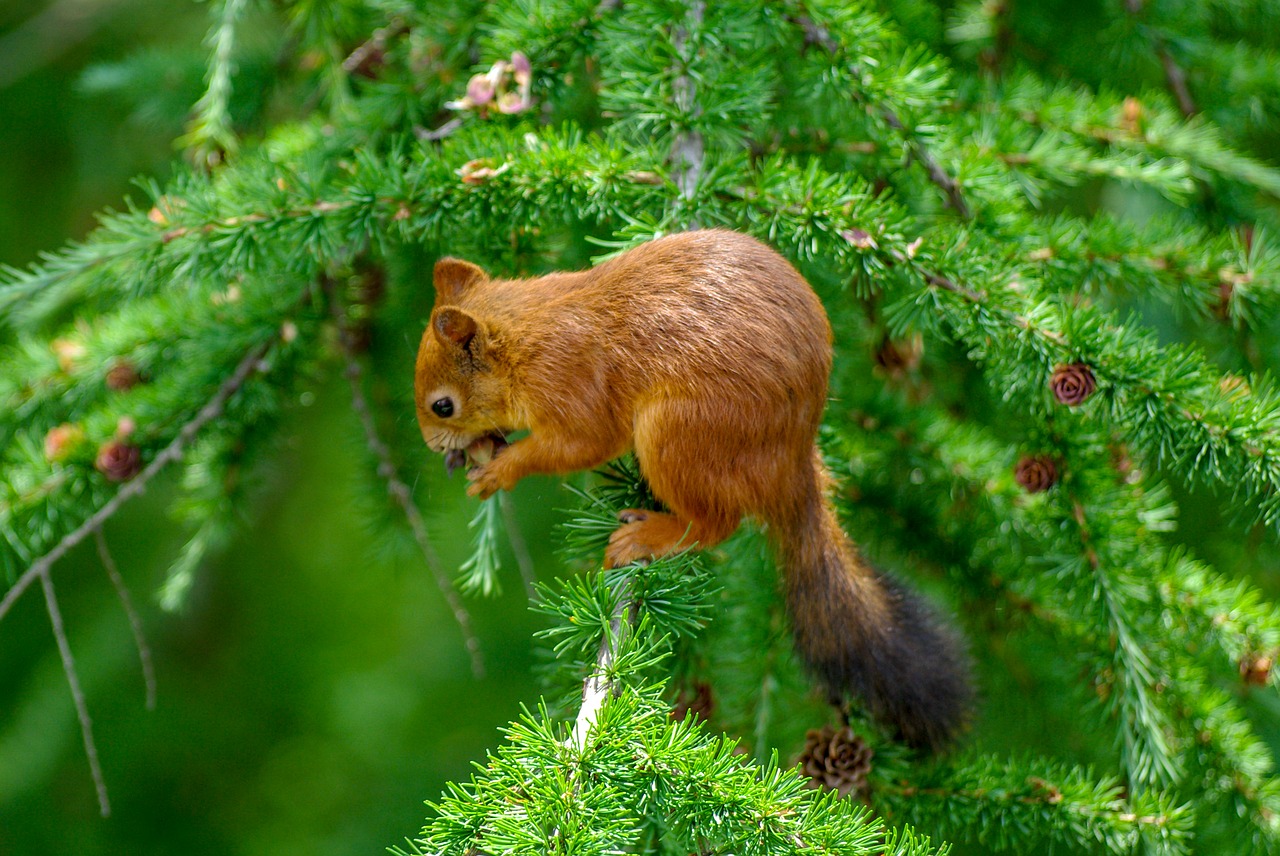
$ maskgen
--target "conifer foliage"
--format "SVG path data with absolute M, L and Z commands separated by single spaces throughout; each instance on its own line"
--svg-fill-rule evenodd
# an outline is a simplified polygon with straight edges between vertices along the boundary
M 750 525 L 714 554 L 673 556 L 641 569 L 599 570 L 601 547 L 619 509 L 652 500 L 630 460 L 581 484 L 556 538 L 579 571 L 536 586 L 554 664 L 545 697 L 530 704 L 469 781 L 449 786 L 407 848 L 417 853 L 935 853 L 947 841 L 963 852 L 1270 853 L 1280 850 L 1280 791 L 1273 764 L 1280 616 L 1250 574 L 1280 535 L 1280 395 L 1270 378 L 1280 306 L 1280 169 L 1259 155 L 1280 138 L 1279 6 L 1266 0 L 1188 4 L 1124 0 L 1063 4 L 698 0 L 481 0 L 260 3 L 213 2 L 206 89 L 182 138 L 190 166 L 33 268 L 0 272 L 0 560 L 6 585 L 0 615 L 40 587 L 57 634 L 104 813 L 109 799 L 57 601 L 58 559 L 85 538 L 101 539 L 101 525 L 164 469 L 181 471 L 180 518 L 191 534 L 160 596 L 179 605 L 205 557 L 233 534 L 249 494 L 237 473 L 271 450 L 275 421 L 290 398 L 334 371 L 347 373 L 373 476 L 438 574 L 430 526 L 403 473 L 429 462 L 411 425 L 409 346 L 421 332 L 431 259 L 448 252 L 510 276 L 581 265 L 669 231 L 720 226 L 751 232 L 787 255 L 819 290 L 836 329 L 837 362 L 823 441 L 847 529 L 871 556 L 949 604 L 971 642 L 982 686 L 972 735 L 939 759 L 916 756 L 877 729 L 856 706 L 831 711 L 793 660 L 771 560 Z M 270 100 L 236 89 L 241 33 L 248 26 L 275 28 L 283 45 Z M 1184 535 L 1180 504 L 1222 508 L 1225 528 L 1257 542 L 1219 569 Z M 496 498 L 479 507 L 463 590 L 490 591 L 508 509 Z M 443 580 L 444 594 L 470 640 L 465 601 Z M 396 379 L 390 396 L 366 394 L 377 379 Z

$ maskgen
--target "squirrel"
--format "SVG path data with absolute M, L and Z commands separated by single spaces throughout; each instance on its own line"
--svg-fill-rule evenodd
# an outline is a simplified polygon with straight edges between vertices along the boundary
M 750 236 L 727 230 L 709 229 L 665 236 L 637 246 L 588 270 L 512 280 L 490 278 L 480 266 L 455 258 L 442 258 L 434 265 L 435 304 L 415 362 L 415 404 L 424 441 L 452 467 L 466 455 L 484 462 L 468 471 L 468 494 L 484 499 L 533 473 L 556 474 L 595 468 L 633 449 L 645 480 L 668 511 L 623 510 L 605 552 L 611 568 L 723 542 L 747 515 L 763 522 L 782 571 L 785 600 L 797 652 L 839 706 L 845 693 L 853 693 L 906 743 L 928 749 L 942 749 L 966 725 L 971 696 L 967 656 L 958 636 L 919 597 L 868 564 L 842 530 L 828 495 L 832 482 L 815 443 L 832 365 L 832 331 L 820 300 L 801 274 L 778 253 Z M 527 429 L 528 435 L 506 446 L 505 435 Z

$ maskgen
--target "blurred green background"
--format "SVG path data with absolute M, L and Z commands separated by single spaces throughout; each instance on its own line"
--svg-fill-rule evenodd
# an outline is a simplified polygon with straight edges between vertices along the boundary
M 54 577 L 88 702 L 114 815 L 100 820 L 76 719 L 41 596 L 31 591 L 0 625 L 0 855 L 71 850 L 87 854 L 217 853 L 272 854 L 377 853 L 415 833 L 446 780 L 463 779 L 525 702 L 536 699 L 531 634 L 537 625 L 515 574 L 501 598 L 468 600 L 488 665 L 488 677 L 475 680 L 455 622 L 421 559 L 412 550 L 389 548 L 373 535 L 386 503 L 361 468 L 366 458 L 343 378 L 337 372 L 292 408 L 282 435 L 288 439 L 253 476 L 259 482 L 240 537 L 206 564 L 184 611 L 168 615 L 156 604 L 156 591 L 185 537 L 166 511 L 173 481 L 165 480 L 109 523 L 105 534 L 142 615 L 158 678 L 158 705 L 149 713 L 129 625 L 90 541 L 55 567 Z M 8 0 L 0 5 L 0 263 L 22 266 L 92 229 L 95 210 L 122 206 L 136 176 L 166 177 L 177 154 L 171 141 L 183 130 L 169 119 L 137 113 L 99 90 L 117 62 L 141 50 L 156 57 L 157 76 L 144 83 L 187 107 L 201 95 L 203 67 L 191 63 L 208 28 L 206 5 L 148 0 Z M 551 482 L 534 482 L 514 495 L 530 535 L 554 523 L 554 508 L 570 502 Z M 427 474 L 408 472 L 425 507 L 460 507 L 462 476 L 447 481 L 437 458 Z M 470 547 L 466 516 L 428 518 L 447 567 L 455 570 Z M 409 365 L 388 383 L 412 384 Z M 556 567 L 534 544 L 539 568 Z

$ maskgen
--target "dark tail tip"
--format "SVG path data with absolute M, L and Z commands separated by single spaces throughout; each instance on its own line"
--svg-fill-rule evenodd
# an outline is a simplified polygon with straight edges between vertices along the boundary
M 890 577 L 868 569 L 861 582 L 881 587 L 887 607 L 876 622 L 869 620 L 863 603 L 840 605 L 843 598 L 826 593 L 817 611 L 799 603 L 792 604 L 793 618 L 825 614 L 829 626 L 817 628 L 795 625 L 798 652 L 828 688 L 834 702 L 850 694 L 860 699 L 874 718 L 896 730 L 898 737 L 911 746 L 937 752 L 949 746 L 969 723 L 973 699 L 970 661 L 962 638 L 925 600 Z
M 896 725 L 903 739 L 911 745 L 936 751 L 946 748 L 969 725 L 974 697 L 971 664 L 963 638 L 951 624 L 943 620 L 928 602 L 890 577 L 878 573 L 891 605 L 892 623 L 883 642 L 884 648 L 876 654 L 869 701 L 874 715 Z

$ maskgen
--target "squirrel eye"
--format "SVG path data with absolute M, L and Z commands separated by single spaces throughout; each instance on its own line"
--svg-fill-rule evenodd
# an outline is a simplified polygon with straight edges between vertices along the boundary
M 431 406 L 433 413 L 442 418 L 446 418 L 451 417 L 454 413 L 455 409 L 453 400 L 448 397 L 443 397 L 434 401 Z

